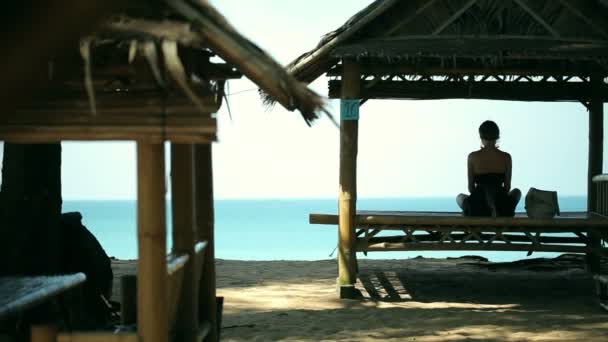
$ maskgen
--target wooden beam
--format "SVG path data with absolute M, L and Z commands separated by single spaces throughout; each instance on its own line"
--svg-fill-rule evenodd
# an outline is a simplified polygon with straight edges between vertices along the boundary
M 182 284 L 178 304 L 175 329 L 177 340 L 188 342 L 195 342 L 198 330 L 198 279 L 196 275 L 199 271 L 195 267 L 195 244 L 197 239 L 196 232 L 195 195 L 194 160 L 194 144 L 171 144 L 171 175 L 172 209 L 173 228 L 172 232 L 173 244 L 172 251 L 176 254 L 185 254 L 191 260 L 184 266 Z
M 587 204 L 588 211 L 595 211 L 597 206 L 597 190 L 592 178 L 603 173 L 603 155 L 604 133 L 604 118 L 603 101 L 602 96 L 608 94 L 603 87 L 604 85 L 602 77 L 593 77 L 591 81 L 592 87 L 591 93 L 592 97 L 589 103 L 589 147 L 588 151 Z M 596 255 L 588 254 L 587 258 L 590 271 L 597 273 L 600 269 L 600 260 Z M 601 238 L 595 234 L 590 234 L 590 247 L 601 247 Z
M 432 35 L 439 35 L 444 30 L 451 24 L 459 18 L 471 7 L 478 1 L 476 0 L 471 0 L 468 2 L 462 7 L 457 11 L 449 18 L 433 31 Z
M 107 332 L 74 332 L 72 333 L 62 333 L 58 334 L 56 342 L 143 342 L 138 338 L 137 334 L 131 333 L 118 333 L 118 334 Z
M 571 244 L 586 245 L 587 238 L 560 236 L 541 236 L 537 238 L 538 243 L 561 244 Z M 395 243 L 404 242 L 404 235 L 398 235 L 394 236 L 373 237 L 368 240 L 368 244 L 391 243 Z M 420 231 L 420 234 L 413 234 L 417 242 L 440 243 L 443 234 L 428 234 L 424 231 Z M 532 242 L 528 237 L 523 234 L 504 233 L 500 236 L 510 242 L 526 243 L 530 244 Z M 478 236 L 484 241 L 487 241 L 497 236 L 495 233 L 487 232 L 488 233 L 477 232 Z M 455 240 L 455 243 L 461 243 L 461 240 L 467 236 L 467 233 L 452 233 L 448 235 Z M 505 242 L 499 238 L 487 244 L 495 244 L 499 246 L 503 245 Z M 358 239 L 357 243 L 362 246 L 365 244 L 364 239 Z M 443 243 L 453 243 L 448 240 L 444 240 Z M 469 241 L 475 242 L 478 240 L 470 240 Z M 364 247 L 358 247 L 359 250 Z
M 358 119 L 356 120 L 341 120 L 340 125 L 340 171 L 339 180 L 340 184 L 339 201 L 339 248 L 338 263 L 339 271 L 338 284 L 341 298 L 353 298 L 356 294 L 354 287 L 356 280 L 355 227 L 355 220 L 357 193 L 357 162 L 358 140 Z M 345 60 L 342 79 L 345 83 L 340 95 L 342 100 L 353 99 L 359 99 L 361 90 L 360 72 L 358 66 L 355 62 Z
M 424 81 L 381 81 L 371 87 L 365 87 L 369 81 L 363 81 L 361 97 L 372 99 L 405 99 L 426 100 L 449 99 L 477 99 L 523 101 L 588 101 L 591 97 L 591 85 L 587 82 L 472 82 Z M 343 85 L 342 80 L 330 80 L 329 85 L 329 98 L 340 98 Z M 602 91 L 599 101 L 608 102 L 608 86 L 603 84 L 598 86 Z
M 557 77 L 561 76 L 572 77 L 585 77 L 602 72 L 608 75 L 608 70 L 591 63 L 575 64 L 577 63 L 565 64 L 560 62 L 548 61 L 533 61 L 529 63 L 516 63 L 502 65 L 484 66 L 472 61 L 459 61 L 457 66 L 452 66 L 440 65 L 440 58 L 433 63 L 433 59 L 430 57 L 428 63 L 422 63 L 418 60 L 415 65 L 410 63 L 360 62 L 361 74 L 380 76 L 396 74 L 408 76 L 422 75 L 431 77 L 436 76 L 467 76 L 471 75 L 480 76 L 491 76 L 495 75 L 508 76 L 546 76 Z M 327 76 L 332 77 L 338 77 L 342 75 L 342 65 L 337 65 L 327 72 Z
M 199 312 L 201 320 L 208 321 L 210 325 L 210 330 L 204 341 L 210 342 L 214 342 L 218 340 L 219 334 L 217 324 L 218 320 L 217 313 L 216 285 L 214 235 L 214 206 L 213 183 L 212 158 L 212 146 L 209 144 L 199 144 L 195 146 L 196 212 L 197 232 L 198 240 L 207 242 L 203 263 L 199 291 Z
M 357 57 L 378 58 L 414 56 L 421 58 L 426 56 L 458 58 L 487 58 L 491 56 L 499 56 L 505 60 L 538 60 L 542 61 L 553 60 L 571 61 L 576 60 L 601 62 L 604 57 L 608 56 L 608 43 L 604 40 L 572 39 L 558 39 L 549 37 L 527 36 L 503 36 L 489 37 L 446 35 L 438 36 L 401 36 L 377 38 L 360 41 L 356 43 L 342 45 L 332 51 L 331 56 L 335 58 L 353 58 Z
M 535 11 L 528 5 L 526 0 L 514 0 L 522 9 L 530 15 L 542 26 L 553 36 L 557 38 L 560 38 L 560 34 L 552 27 Z
M 481 251 L 487 250 L 494 251 L 518 251 L 527 252 L 531 250 L 537 252 L 551 252 L 574 253 L 597 253 L 598 251 L 585 246 L 549 245 L 533 246 L 529 244 L 503 244 L 455 243 L 380 243 L 382 244 L 370 245 L 359 251 L 376 252 L 407 251 L 440 250 L 450 250 L 457 251 L 468 250 Z
M 138 195 L 138 265 L 137 269 L 138 283 L 137 317 L 138 335 L 143 342 L 165 342 L 169 340 L 168 321 L 166 246 L 165 207 L 165 175 L 164 144 L 152 144 L 137 142 Z

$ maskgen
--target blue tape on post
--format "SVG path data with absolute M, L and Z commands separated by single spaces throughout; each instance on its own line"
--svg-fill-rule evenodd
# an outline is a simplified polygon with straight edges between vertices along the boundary
M 359 120 L 359 115 L 360 99 L 342 99 L 340 103 L 340 110 L 341 114 L 340 117 L 342 121 L 355 120 Z

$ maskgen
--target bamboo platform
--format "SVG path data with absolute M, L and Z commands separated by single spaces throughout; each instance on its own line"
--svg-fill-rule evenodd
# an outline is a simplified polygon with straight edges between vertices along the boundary
M 0 277 L 0 320 L 6 317 L 28 309 L 34 306 L 51 299 L 84 283 L 87 277 L 82 273 L 78 273 L 70 275 L 50 276 L 12 277 Z
M 533 219 L 520 212 L 514 217 L 466 217 L 456 212 L 364 211 L 357 211 L 354 224 L 356 232 L 355 250 L 359 252 L 384 251 L 458 250 L 481 251 L 505 251 L 591 253 L 608 256 L 608 249 L 601 246 L 591 246 L 591 235 L 598 236 L 604 241 L 608 241 L 608 218 L 598 214 L 589 212 L 564 212 L 561 216 L 549 219 Z M 310 214 L 310 224 L 339 225 L 339 216 L 334 214 Z

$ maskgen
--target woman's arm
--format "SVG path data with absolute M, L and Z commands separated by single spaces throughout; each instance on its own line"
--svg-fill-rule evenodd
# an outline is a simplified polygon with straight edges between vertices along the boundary
M 472 154 L 469 154 L 467 161 L 467 165 L 468 183 L 468 189 L 471 194 L 474 191 L 475 187 L 474 177 L 473 158 Z
M 506 191 L 510 191 L 511 187 L 512 169 L 512 160 L 510 154 L 506 153 L 506 164 L 505 177 L 504 186 L 506 190 Z

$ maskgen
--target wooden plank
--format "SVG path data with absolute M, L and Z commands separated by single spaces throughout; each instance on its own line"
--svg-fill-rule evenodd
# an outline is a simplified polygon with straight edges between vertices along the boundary
M 168 141 L 176 143 L 211 143 L 217 139 L 215 132 L 207 132 L 204 130 L 200 130 L 195 126 L 173 127 L 129 126 L 74 126 L 64 127 L 42 126 L 35 127 L 31 126 L 0 126 L 0 140 L 13 143 L 46 143 L 60 141 L 115 141 L 132 140 L 150 143 L 159 143 L 162 141 Z
M 529 229 L 533 228 L 560 231 L 575 229 L 606 229 L 608 225 L 608 220 L 597 215 L 580 213 L 576 216 L 565 213 L 563 217 L 557 217 L 550 219 L 534 219 L 526 217 L 465 217 L 458 213 L 404 212 L 357 211 L 357 226 L 366 225 L 400 225 L 423 226 L 442 226 L 446 227 L 463 226 L 477 227 L 485 229 L 495 227 L 514 229 L 516 228 Z M 338 215 L 332 214 L 310 214 L 310 224 L 317 224 L 338 225 Z M 389 226 L 382 229 L 391 229 Z
M 201 272 L 201 276 L 199 288 L 199 309 L 200 319 L 209 322 L 210 326 L 209 332 L 204 340 L 210 342 L 214 342 L 218 340 L 219 334 L 217 324 L 218 320 L 217 313 L 216 286 L 215 261 L 214 234 L 214 206 L 213 183 L 212 156 L 212 146 L 208 144 L 197 144 L 195 148 L 196 201 L 196 208 L 197 236 L 199 241 L 206 241 L 206 245 Z
M 138 335 L 140 339 L 146 342 L 165 342 L 169 340 L 168 318 L 167 285 L 165 197 L 165 175 L 164 144 L 148 144 L 139 142 L 137 146 L 138 196 L 138 265 L 137 270 L 138 282 L 137 317 Z
M 577 244 L 586 245 L 587 238 L 583 239 L 579 237 L 549 236 L 540 236 L 536 240 L 541 243 L 558 244 Z M 423 234 L 424 230 L 419 233 L 421 234 L 414 234 L 417 242 L 441 242 L 443 237 L 445 241 L 444 234 Z M 370 244 L 403 242 L 404 236 L 402 235 L 395 236 L 390 236 L 374 237 L 369 239 Z M 528 237 L 522 234 L 510 234 L 502 234 L 501 237 L 511 242 L 519 242 L 530 243 L 531 241 Z M 448 235 L 450 237 L 458 243 L 469 234 L 455 232 Z M 483 241 L 488 241 L 497 235 L 490 232 L 483 233 L 479 232 L 478 235 Z M 502 245 L 503 244 L 502 240 L 493 240 L 492 244 Z M 364 239 L 358 239 L 358 245 L 363 243 Z M 443 241 L 446 243 L 453 243 L 451 242 Z M 442 231 L 435 231 L 438 233 Z
M 196 275 L 200 271 L 195 268 L 195 246 L 196 240 L 195 199 L 194 156 L 194 144 L 171 144 L 171 175 L 172 207 L 173 228 L 172 232 L 173 242 L 172 253 L 183 253 L 191 259 L 183 268 L 180 294 L 176 301 L 177 307 L 175 326 L 176 339 L 187 342 L 195 342 L 198 329 L 198 280 Z
M 401 251 L 430 251 L 434 250 L 455 251 L 518 251 L 527 252 L 531 250 L 537 252 L 551 252 L 574 253 L 584 253 L 599 252 L 589 247 L 583 246 L 559 245 L 542 245 L 533 247 L 528 244 L 490 244 L 468 243 L 463 244 L 459 243 L 455 244 L 449 243 L 382 243 L 374 245 L 362 246 L 357 252 L 378 252 Z M 608 249 L 600 252 L 605 255 L 608 254 Z
M 207 142 L 215 140 L 217 128 L 216 119 L 211 117 L 211 113 L 203 114 L 196 111 L 190 106 L 181 106 L 173 108 L 164 113 L 161 105 L 143 105 L 139 107 L 120 107 L 99 109 L 96 116 L 92 116 L 86 108 L 75 108 L 68 110 L 59 105 L 54 107 L 22 109 L 11 115 L 0 117 L 0 140 L 15 142 L 45 142 L 63 140 L 138 140 L 150 142 L 170 141 L 181 142 Z
M 363 81 L 361 97 L 371 99 L 402 99 L 425 100 L 450 99 L 476 99 L 522 101 L 570 101 L 574 102 L 587 101 L 591 99 L 591 85 L 587 82 L 467 82 L 429 81 L 380 81 L 369 87 L 366 86 L 372 81 Z M 342 91 L 343 84 L 342 80 L 330 80 L 329 85 L 329 98 L 339 98 Z M 601 101 L 608 102 L 608 86 L 601 85 L 602 94 L 600 98 Z
M 75 332 L 71 333 L 61 333 L 57 335 L 57 342 L 141 342 L 137 334 L 131 333 L 119 333 L 115 334 L 107 332 Z
M 0 319 L 21 312 L 74 288 L 84 283 L 87 277 L 82 273 L 77 273 L 72 275 L 52 276 L 11 277 L 0 277 Z
M 340 167 L 339 180 L 340 184 L 339 201 L 339 230 L 338 263 L 338 283 L 341 298 L 346 298 L 354 296 L 354 291 L 349 290 L 354 287 L 356 280 L 355 228 L 355 220 L 357 193 L 357 184 L 356 180 L 357 170 L 358 128 L 358 119 L 356 120 L 341 120 L 340 125 Z M 344 69 L 343 79 L 344 85 L 341 94 L 341 100 L 358 99 L 360 92 L 360 72 L 356 63 L 349 61 L 343 61 Z

